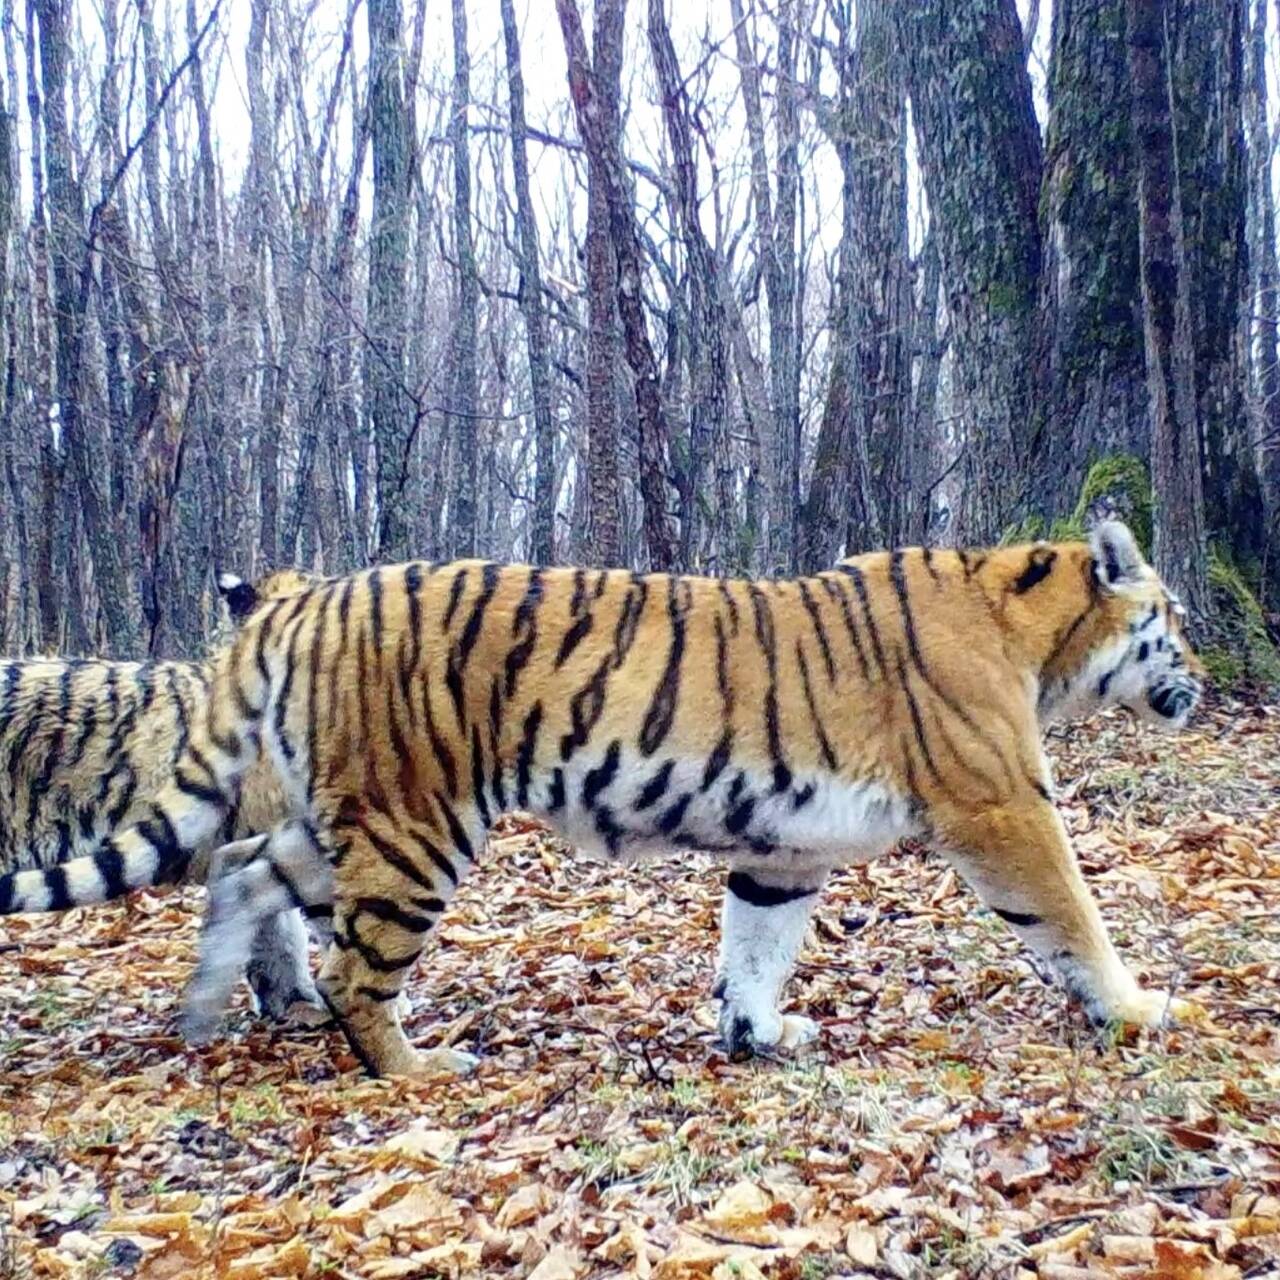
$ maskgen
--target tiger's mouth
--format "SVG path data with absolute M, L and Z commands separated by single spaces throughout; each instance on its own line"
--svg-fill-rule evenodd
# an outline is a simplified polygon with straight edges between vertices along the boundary
M 1147 693 L 1147 703 L 1151 711 L 1155 713 L 1156 723 L 1171 728 L 1180 728 L 1187 720 L 1199 701 L 1201 690 L 1200 683 L 1190 676 L 1178 676 L 1153 686 Z

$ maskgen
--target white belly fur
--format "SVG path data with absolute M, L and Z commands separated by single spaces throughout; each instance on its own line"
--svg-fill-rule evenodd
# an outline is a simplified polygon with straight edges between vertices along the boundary
M 583 799 L 584 780 L 599 761 L 591 758 L 575 759 L 564 770 L 566 805 L 553 813 L 539 804 L 540 813 L 573 845 L 586 854 L 626 862 L 692 847 L 724 856 L 734 863 L 767 865 L 780 870 L 804 862 L 834 866 L 871 861 L 903 838 L 921 833 L 906 798 L 879 782 L 850 780 L 830 776 L 796 774 L 788 791 L 775 794 L 770 774 L 761 770 L 740 778 L 738 769 L 729 767 L 707 792 L 700 791 L 705 761 L 676 763 L 662 799 L 640 812 L 634 803 L 657 765 L 624 755 L 614 780 L 587 805 Z M 619 852 L 611 853 L 598 825 L 599 808 L 606 807 L 614 822 L 626 833 Z M 747 795 L 755 799 L 750 825 L 736 836 L 725 824 L 735 806 Z M 676 831 L 668 835 L 658 827 L 662 815 L 685 793 L 691 796 Z M 793 797 L 812 785 L 812 796 L 797 809 Z M 752 845 L 751 836 L 766 840 L 772 848 L 764 853 Z M 545 800 L 545 788 L 538 790 L 537 799 Z

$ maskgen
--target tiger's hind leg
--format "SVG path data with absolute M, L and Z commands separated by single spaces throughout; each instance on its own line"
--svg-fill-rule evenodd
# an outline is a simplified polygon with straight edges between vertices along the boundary
M 199 962 L 187 991 L 182 1022 L 183 1035 L 194 1044 L 208 1039 L 241 976 L 247 975 L 256 996 L 268 1012 L 276 1012 L 276 1004 L 296 1015 L 293 996 L 298 991 L 307 1006 L 322 1012 L 326 1007 L 310 977 L 300 912 L 325 914 L 332 897 L 332 873 L 328 856 L 308 823 L 291 820 L 268 834 L 230 844 L 215 852 L 210 869 L 206 915 L 201 935 Z M 294 970 L 281 974 L 280 951 L 284 929 L 288 964 L 299 966 L 305 987 Z M 320 1020 L 313 1011 L 304 1020 L 314 1023 Z
M 1018 806 L 1004 807 L 940 824 L 947 856 L 985 902 L 1034 953 L 1048 962 L 1093 1023 L 1121 1022 L 1144 1027 L 1159 1026 L 1184 1007 L 1165 992 L 1141 988 L 1117 954 L 1078 865 L 1062 822 L 1052 803 L 1034 795 Z
M 259 922 L 254 932 L 245 976 L 253 995 L 255 1012 L 267 1018 L 310 1026 L 319 1026 L 329 1021 L 328 1011 L 311 975 L 309 963 L 309 935 L 300 910 L 294 909 L 275 912 Z
M 474 1056 L 447 1046 L 421 1052 L 411 1045 L 400 1023 L 399 1007 L 402 985 L 454 891 L 460 875 L 471 861 L 471 841 L 459 849 L 460 830 L 450 842 L 427 828 L 393 828 L 380 822 L 377 830 L 361 821 L 344 824 L 336 840 L 339 849 L 334 904 L 334 937 L 317 979 L 320 991 L 357 1056 L 372 1074 L 414 1076 L 470 1072 L 479 1062 Z
M 794 966 L 814 907 L 827 875 L 827 867 L 812 867 L 799 872 L 756 868 L 732 871 L 728 878 L 722 917 L 720 958 L 714 995 L 722 1001 L 719 1023 L 720 1035 L 732 1060 L 748 1057 L 758 1049 L 773 1047 L 794 1048 L 816 1039 L 818 1028 L 810 1019 L 780 1013 L 778 1005 L 782 989 Z

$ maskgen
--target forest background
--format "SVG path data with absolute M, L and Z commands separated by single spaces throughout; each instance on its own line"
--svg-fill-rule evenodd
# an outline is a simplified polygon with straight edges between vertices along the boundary
M 1277 365 L 1277 10 L 1262 0 L 724 0 L 675 8 L 650 0 L 4 0 L 0 159 L 0 646 L 4 651 L 187 655 L 209 630 L 214 574 L 297 564 L 337 573 L 374 561 L 470 555 L 732 574 L 813 571 L 846 554 L 902 543 L 954 545 L 1077 531 L 1101 509 L 1128 517 L 1183 600 L 1221 678 L 1280 678 L 1268 631 L 1280 606 L 1280 370 Z

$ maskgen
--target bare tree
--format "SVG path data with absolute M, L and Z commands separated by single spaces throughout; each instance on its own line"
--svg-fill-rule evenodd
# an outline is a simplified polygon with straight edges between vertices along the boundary
M 691 492 L 701 487 L 703 464 L 710 459 L 714 468 L 710 562 L 730 571 L 738 567 L 732 526 L 734 502 L 731 453 L 727 425 L 729 406 L 729 363 L 726 313 L 720 263 L 700 223 L 696 165 L 689 106 L 682 76 L 663 11 L 663 0 L 648 0 L 648 38 L 660 88 L 665 125 L 674 160 L 673 171 L 676 210 L 688 260 L 692 302 L 690 339 L 693 386 L 690 404 L 689 460 L 684 483 Z M 687 514 L 681 529 L 681 564 L 697 563 L 696 503 L 685 502 Z
M 533 528 L 530 551 L 536 563 L 549 564 L 555 561 L 554 519 L 555 495 L 555 424 L 552 413 L 550 375 L 536 217 L 530 192 L 527 153 L 527 129 L 519 37 L 512 0 L 500 0 L 507 65 L 512 164 L 516 202 L 516 220 L 520 251 L 520 304 L 525 320 L 536 439 Z
M 1195 385 L 1195 356 L 1191 323 L 1191 289 L 1169 101 L 1170 74 L 1167 0 L 1127 0 L 1127 49 L 1138 172 L 1140 259 L 1152 440 L 1152 470 L 1157 499 L 1153 553 L 1157 569 L 1180 594 L 1193 620 L 1202 625 L 1208 614 L 1205 542 L 1205 517 Z
M 964 485 L 958 537 L 983 543 L 994 541 L 1026 502 L 1031 449 L 1041 408 L 1042 349 L 1038 301 L 1041 260 L 1037 216 L 1041 170 L 1040 140 L 1025 63 L 1022 32 L 1014 0 L 977 0 L 960 8 L 940 0 L 924 0 L 917 4 L 893 6 L 903 52 L 930 208 L 936 219 L 949 313 L 953 319 L 964 438 Z
M 408 244 L 409 140 L 406 135 L 403 90 L 402 14 L 400 0 L 368 0 L 370 132 L 373 162 L 373 202 L 369 260 L 368 325 L 369 348 L 365 358 L 365 379 L 377 464 L 376 482 L 379 514 L 376 555 L 385 561 L 405 558 L 409 553 L 409 525 L 406 510 L 405 473 L 412 418 L 404 387 L 404 335 L 407 293 L 406 273 Z
M 661 402 L 657 364 L 648 335 L 642 302 L 643 266 L 624 160 L 621 152 L 618 104 L 595 79 L 575 0 L 555 0 L 567 54 L 569 85 L 579 130 L 590 159 L 599 172 L 606 195 L 610 235 L 617 265 L 617 302 L 623 325 L 627 360 L 633 374 L 640 433 L 640 488 L 643 500 L 646 543 L 651 567 L 659 571 L 675 565 L 677 550 L 667 510 L 667 425 Z M 596 25 L 620 47 L 625 0 L 597 0 Z
M 454 513 L 452 547 L 456 554 L 474 555 L 477 547 L 478 460 L 477 437 L 479 426 L 477 386 L 477 351 L 479 288 L 472 236 L 470 152 L 466 118 L 470 102 L 470 56 L 468 51 L 465 0 L 452 0 L 454 63 L 452 113 L 449 130 L 454 172 L 454 233 L 458 267 L 458 303 L 454 329 L 450 411 L 458 466 L 453 479 Z

